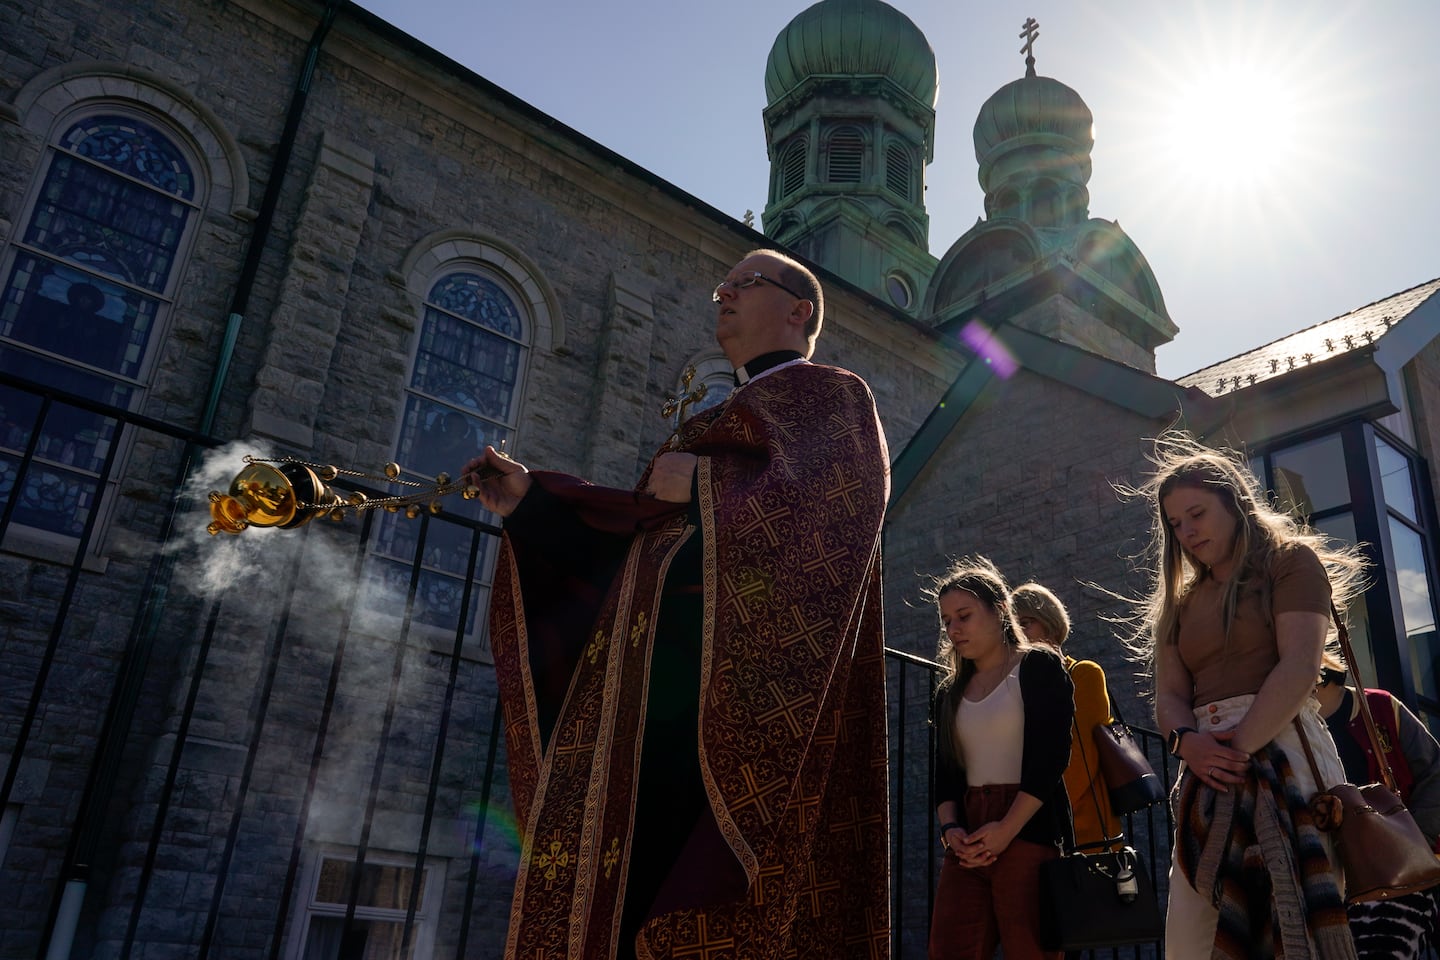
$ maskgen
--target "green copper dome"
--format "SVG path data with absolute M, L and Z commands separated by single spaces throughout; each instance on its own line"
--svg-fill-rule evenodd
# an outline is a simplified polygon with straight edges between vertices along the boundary
M 1048 77 L 1029 75 L 1003 86 L 984 103 L 975 122 L 973 133 L 976 158 L 983 166 L 1003 145 L 1023 138 L 1036 141 L 1048 141 L 1067 150 L 1088 154 L 1093 144 L 1093 117 L 1091 111 L 1077 92 L 1060 82 Z
M 929 108 L 934 106 L 938 89 L 935 55 L 923 33 L 904 14 L 880 0 L 822 0 L 797 15 L 777 36 L 767 62 L 764 80 L 768 103 L 772 105 L 811 76 L 885 76 Z

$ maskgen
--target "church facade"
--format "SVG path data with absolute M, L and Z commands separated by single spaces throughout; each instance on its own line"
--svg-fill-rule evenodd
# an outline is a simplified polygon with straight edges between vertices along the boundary
M 888 646 L 915 659 L 933 654 L 937 625 L 919 590 L 953 556 L 984 552 L 1012 576 L 1055 588 L 1079 625 L 1071 653 L 1101 661 L 1130 720 L 1144 715 L 1143 690 L 1104 620 L 1143 585 L 1132 565 L 1146 535 L 1146 509 L 1113 493 L 1144 474 L 1146 440 L 1173 423 L 1246 450 L 1277 497 L 1327 531 L 1368 545 L 1378 570 L 1357 626 L 1366 681 L 1395 691 L 1438 726 L 1436 490 L 1440 435 L 1440 280 L 1380 300 L 1174 382 L 1155 376 L 1154 349 L 1176 335 L 1158 280 L 1118 224 L 1090 215 L 1090 110 L 1072 88 L 1033 72 L 999 87 L 974 123 L 986 216 L 937 256 L 923 202 L 937 79 L 928 41 L 901 12 L 877 0 L 823 0 L 792 20 L 766 63 L 763 130 L 774 171 L 760 234 L 349 4 L 316 0 L 160 0 L 120 8 L 91 0 L 54 0 L 0 9 L 0 533 L 0 770 L 0 956 L 499 956 L 517 854 L 484 629 L 495 519 L 455 496 L 438 512 L 350 508 L 340 522 L 208 536 L 209 490 L 225 490 L 247 454 L 357 471 L 326 478 L 340 497 L 398 495 L 382 465 L 398 461 L 423 488 L 492 441 L 528 464 L 627 488 L 673 426 L 659 411 L 696 377 L 718 401 L 731 373 L 712 339 L 711 288 L 748 249 L 778 244 L 815 264 L 827 290 L 827 325 L 815 360 L 852 368 L 870 383 L 891 445 L 892 493 L 886 531 Z M 896 659 L 891 675 L 895 849 L 897 956 L 922 955 L 933 853 L 928 811 L 926 669 Z M 859 51 L 840 46 L 844 18 L 863 21 Z

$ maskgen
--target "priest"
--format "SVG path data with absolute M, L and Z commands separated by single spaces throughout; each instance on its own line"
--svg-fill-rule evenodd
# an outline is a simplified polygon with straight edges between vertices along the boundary
M 885 442 L 869 388 L 852 372 L 810 362 L 823 318 L 823 291 L 810 269 L 775 251 L 754 251 L 735 265 L 714 291 L 717 340 L 735 369 L 737 387 L 722 403 L 689 419 L 652 459 L 634 490 L 605 489 L 565 475 L 532 471 L 489 448 L 463 472 L 499 472 L 480 486 L 485 507 L 505 518 L 490 615 L 491 642 L 505 717 L 510 782 L 522 844 L 505 957 L 586 960 L 697 957 L 735 960 L 877 958 L 889 957 L 888 828 L 880 541 L 889 477 Z

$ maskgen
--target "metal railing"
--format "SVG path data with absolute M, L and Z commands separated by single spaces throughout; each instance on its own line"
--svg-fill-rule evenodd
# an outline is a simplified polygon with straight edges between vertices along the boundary
M 61 943 L 72 956 L 134 956 L 159 943 L 198 958 L 302 956 L 302 929 L 315 916 L 342 925 L 342 942 L 384 934 L 400 952 L 433 944 L 434 956 L 492 957 L 503 941 L 516 856 L 494 679 L 481 639 L 488 559 L 499 530 L 456 513 L 420 517 L 402 537 L 384 531 L 399 519 L 370 513 L 339 526 L 318 520 L 297 531 L 207 538 L 202 483 L 216 440 L 0 373 L 0 390 L 36 399 L 24 443 L 2 451 L 6 501 L 0 517 L 0 616 L 5 617 L 5 696 L 0 698 L 0 810 L 0 905 L 0 956 L 37 956 Z M 891 754 L 893 955 L 923 958 L 940 859 L 930 793 L 931 711 L 936 665 L 921 657 L 886 649 Z M 38 451 L 46 418 L 60 409 L 104 416 L 114 431 L 95 486 L 114 507 L 92 506 L 78 538 L 30 537 L 15 504 L 34 472 L 61 469 Z M 1129 834 L 1162 890 L 1171 833 L 1161 806 L 1128 821 Z M 1156 733 L 1138 731 L 1168 784 L 1172 772 Z M 372 862 L 388 876 L 427 877 L 378 893 Z M 349 865 L 338 880 L 323 873 L 337 860 Z

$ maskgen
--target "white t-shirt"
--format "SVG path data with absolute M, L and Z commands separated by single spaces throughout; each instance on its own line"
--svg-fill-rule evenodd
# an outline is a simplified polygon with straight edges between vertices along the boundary
M 1024 703 L 1018 675 L 1020 666 L 1019 661 L 1001 683 L 982 700 L 972 701 L 963 695 L 956 714 L 955 731 L 966 773 L 966 780 L 971 787 L 992 784 L 1013 784 L 1020 783 L 1024 734 Z

